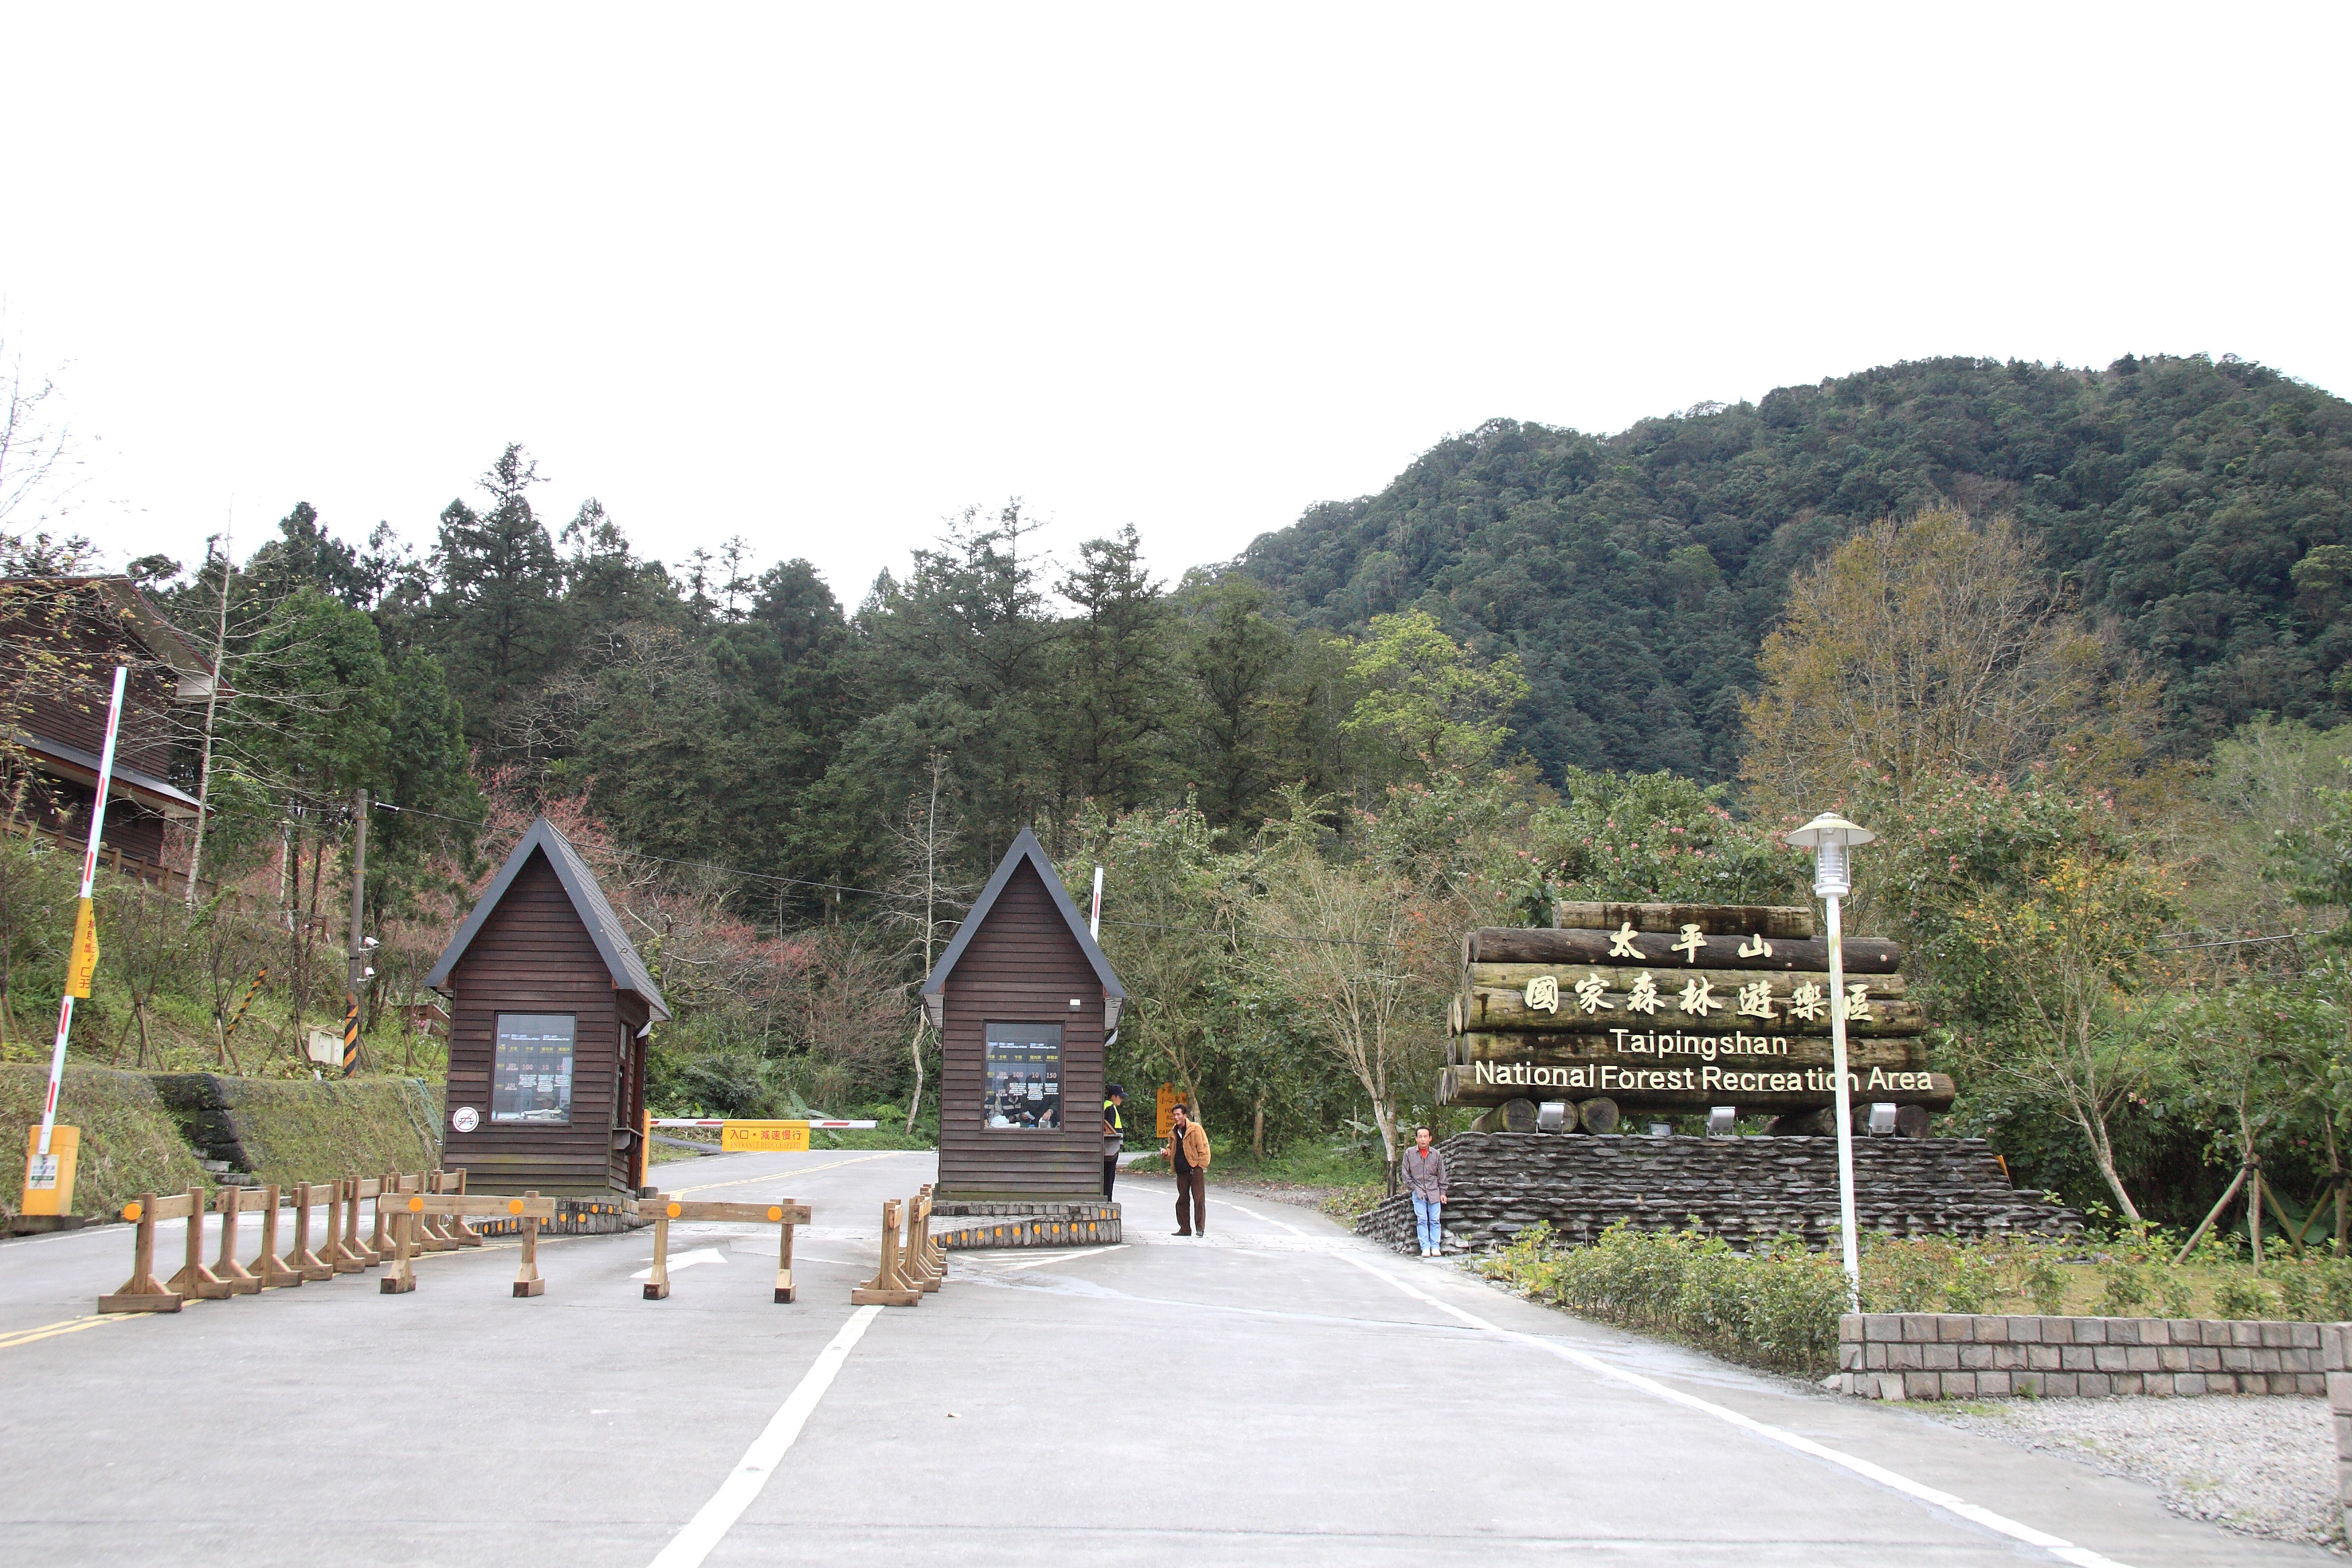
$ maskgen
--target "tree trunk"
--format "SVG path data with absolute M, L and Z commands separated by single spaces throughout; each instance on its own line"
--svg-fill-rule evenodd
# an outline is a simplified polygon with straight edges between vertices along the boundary
M 1254 1160 L 1262 1163 L 1265 1155 L 1264 1138 L 1265 1116 L 1263 1096 L 1257 1100 L 1254 1109 L 1252 1143 Z
M 2091 1110 L 2077 1108 L 2077 1121 L 2090 1143 L 2096 1167 L 2116 1197 L 2129 1221 L 2136 1226 L 2146 1222 L 2126 1193 L 2113 1162 L 2110 1143 L 2103 1121 Z
M 915 1131 L 925 1084 L 923 1065 L 921 1056 L 921 1046 L 926 1026 L 925 1021 L 919 1017 L 910 1047 L 914 1069 L 914 1086 L 904 1130 L 906 1135 L 911 1137 Z

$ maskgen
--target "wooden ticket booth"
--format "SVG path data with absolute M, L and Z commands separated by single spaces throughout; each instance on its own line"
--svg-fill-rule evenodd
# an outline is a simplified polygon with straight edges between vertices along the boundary
M 923 985 L 923 1005 L 943 1039 L 938 1195 L 945 1205 L 979 1201 L 1100 1202 L 1102 1184 L 1101 1107 L 1104 1096 L 1106 1041 L 1116 1030 L 1126 993 L 1032 830 L 1021 831 Z
M 656 984 L 589 868 L 558 829 L 542 816 L 522 837 L 426 978 L 426 985 L 449 996 L 449 1057 L 443 1142 L 445 1168 L 466 1170 L 469 1191 L 599 1196 L 634 1193 L 645 1183 L 644 1115 L 646 1039 L 651 1024 L 670 1017 Z

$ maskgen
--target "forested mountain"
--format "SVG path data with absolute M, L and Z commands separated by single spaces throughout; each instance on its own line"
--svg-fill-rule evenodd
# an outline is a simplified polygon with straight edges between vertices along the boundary
M 2352 587 L 2352 405 L 2254 363 L 2192 358 L 2122 359 L 2103 372 L 1958 358 L 1904 363 L 1771 393 L 1757 404 L 1704 405 L 1606 437 L 1501 419 L 1437 445 L 1376 496 L 1313 507 L 1295 525 L 1255 541 L 1240 563 L 1302 622 L 1346 632 L 1398 609 L 1421 608 L 1487 655 L 1516 650 L 1531 688 L 1513 718 L 1521 742 L 1555 779 L 1564 767 L 1659 770 L 1726 780 L 1738 771 L 1741 695 L 1754 689 L 1758 645 L 1780 615 L 1790 574 L 1874 519 L 1943 499 L 1979 513 L 2012 510 L 2097 621 L 2163 678 L 2168 746 L 2193 755 L 2256 710 L 2333 723 L 2352 705 L 2346 599 Z

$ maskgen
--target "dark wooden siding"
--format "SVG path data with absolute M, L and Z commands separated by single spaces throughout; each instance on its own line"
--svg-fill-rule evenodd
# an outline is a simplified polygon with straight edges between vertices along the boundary
M 614 1149 L 614 1095 L 635 1099 L 628 1073 L 639 1055 L 631 1037 L 643 1018 L 642 1004 L 628 996 L 635 1022 L 624 1025 L 621 994 L 544 854 L 534 852 L 453 970 L 447 1107 L 472 1106 L 481 1114 L 480 1127 L 469 1135 L 445 1129 L 445 1166 L 467 1170 L 469 1190 L 493 1193 L 598 1194 L 625 1189 L 630 1173 L 630 1152 Z M 576 1016 L 571 1123 L 561 1126 L 492 1122 L 489 1118 L 496 1015 L 502 1013 L 572 1013 Z
M 942 1198 L 1099 1196 L 1101 1182 L 1100 1109 L 1104 1079 L 1102 985 L 1034 868 L 1024 862 L 1016 870 L 946 980 L 938 1184 Z M 982 1121 L 986 1022 L 1057 1023 L 1063 1028 L 1064 1130 L 1051 1132 L 986 1129 Z

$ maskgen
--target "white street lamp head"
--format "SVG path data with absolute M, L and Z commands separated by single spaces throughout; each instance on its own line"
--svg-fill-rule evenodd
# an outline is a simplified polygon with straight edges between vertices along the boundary
M 1874 841 L 1877 835 L 1831 812 L 1824 812 L 1804 826 L 1787 834 L 1786 840 L 1795 847 L 1813 848 L 1816 856 L 1815 895 L 1827 898 L 1843 898 L 1852 892 L 1848 849 Z

